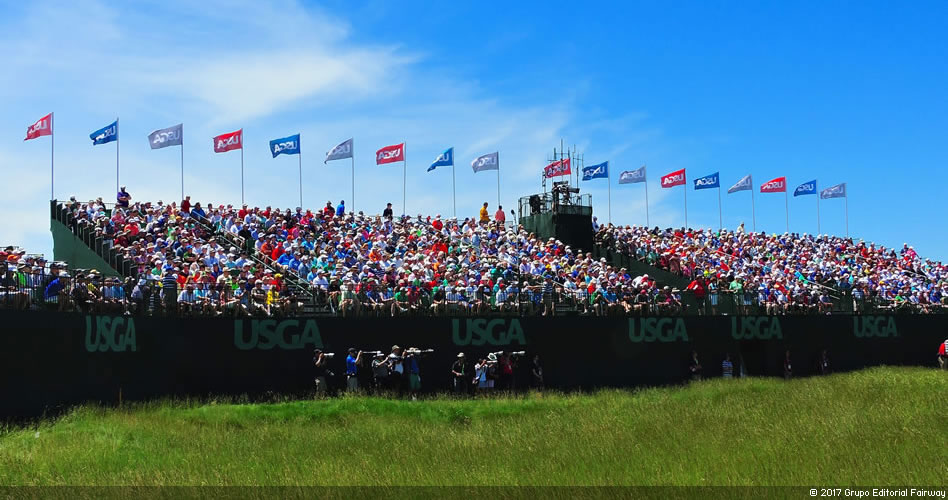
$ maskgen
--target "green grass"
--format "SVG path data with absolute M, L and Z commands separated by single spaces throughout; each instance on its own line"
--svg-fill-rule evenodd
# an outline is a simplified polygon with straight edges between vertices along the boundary
M 922 368 L 877 368 L 860 372 L 786 382 L 773 379 L 711 380 L 685 387 L 631 391 L 607 390 L 589 394 L 532 394 L 521 397 L 463 400 L 398 401 L 361 397 L 265 404 L 230 404 L 165 402 L 114 409 L 80 408 L 61 418 L 28 428 L 6 428 L 0 435 L 0 485 L 284 485 L 307 484 L 338 485 L 658 485 L 943 485 L 948 473 L 947 373 Z

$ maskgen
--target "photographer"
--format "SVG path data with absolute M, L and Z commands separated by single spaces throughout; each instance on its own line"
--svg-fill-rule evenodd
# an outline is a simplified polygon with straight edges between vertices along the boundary
M 493 380 L 488 376 L 489 368 L 491 363 L 488 359 L 482 358 L 475 364 L 475 375 L 473 381 L 472 381 L 478 393 L 483 393 L 489 391 L 493 386 Z M 494 356 L 492 353 L 490 356 Z
M 319 349 L 315 349 L 314 352 L 315 379 L 314 378 L 317 397 L 324 397 L 327 391 L 327 384 L 326 377 L 329 372 L 327 368 L 328 356 Z
M 542 366 L 540 361 L 540 357 L 537 353 L 533 358 L 531 369 L 531 373 L 532 387 L 535 389 L 542 389 L 544 385 L 544 379 Z
M 357 391 L 359 387 L 358 380 L 358 367 L 362 361 L 362 351 L 358 351 L 354 348 L 349 348 L 346 360 L 346 377 L 347 391 L 352 392 Z
M 454 394 L 467 394 L 469 390 L 469 380 L 465 354 L 462 352 L 457 355 L 457 360 L 453 363 L 451 369 Z
M 406 351 L 404 359 L 405 369 L 408 375 L 408 380 L 409 390 L 412 394 L 412 398 L 415 399 L 417 394 L 421 389 L 421 385 L 420 368 L 418 359 L 422 354 L 424 352 L 417 348 L 411 347 Z
M 387 361 L 389 369 L 389 375 L 392 389 L 397 391 L 399 395 L 403 392 L 405 370 L 403 352 L 401 348 L 397 345 L 393 345 L 391 353 L 388 357 Z
M 372 368 L 374 389 L 375 389 L 377 393 L 381 393 L 389 388 L 389 367 L 386 361 L 386 355 L 380 351 L 376 351 L 371 364 Z

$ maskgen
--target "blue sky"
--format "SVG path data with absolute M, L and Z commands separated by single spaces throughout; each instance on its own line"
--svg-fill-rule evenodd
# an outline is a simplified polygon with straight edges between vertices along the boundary
M 467 164 L 479 154 L 500 150 L 503 205 L 509 210 L 520 196 L 539 190 L 539 173 L 560 138 L 579 147 L 589 164 L 609 160 L 613 171 L 612 220 L 624 224 L 644 223 L 644 187 L 616 184 L 618 172 L 648 163 L 651 223 L 666 226 L 683 224 L 682 188 L 661 190 L 658 176 L 685 167 L 690 179 L 720 170 L 724 189 L 749 172 L 757 184 L 786 174 L 790 188 L 816 177 L 822 187 L 848 182 L 850 235 L 896 247 L 907 241 L 925 256 L 948 259 L 941 198 L 948 179 L 948 83 L 948 4 L 941 2 L 707 2 L 583 4 L 565 3 L 243 2 L 97 2 L 0 2 L 0 104 L 0 165 L 5 177 L 0 242 L 52 254 L 48 230 L 49 138 L 22 142 L 27 126 L 50 111 L 56 111 L 56 197 L 114 197 L 114 147 L 90 145 L 88 134 L 120 117 L 122 180 L 136 199 L 172 201 L 180 197 L 178 148 L 150 151 L 145 137 L 152 130 L 184 122 L 186 182 L 193 201 L 236 204 L 240 200 L 239 153 L 213 154 L 211 136 L 244 127 L 247 202 L 284 207 L 298 205 L 297 161 L 292 157 L 270 158 L 267 141 L 301 132 L 306 206 L 351 198 L 348 161 L 323 166 L 322 157 L 335 143 L 354 136 L 357 174 L 355 209 L 378 213 L 386 200 L 401 205 L 401 167 L 375 167 L 374 151 L 382 146 L 407 141 L 409 213 L 451 215 L 451 170 L 425 172 L 427 166 L 445 147 L 456 147 L 458 216 L 473 216 L 482 201 L 497 204 L 494 173 L 473 174 Z M 786 228 L 783 195 L 756 193 L 757 228 L 778 233 Z M 717 192 L 688 191 L 688 217 L 691 226 L 717 227 Z M 816 199 L 789 198 L 791 231 L 816 232 Z M 723 196 L 724 224 L 730 228 L 751 219 L 749 192 Z M 844 200 L 826 200 L 821 204 L 822 232 L 844 234 Z M 605 181 L 583 183 L 601 220 L 607 217 Z

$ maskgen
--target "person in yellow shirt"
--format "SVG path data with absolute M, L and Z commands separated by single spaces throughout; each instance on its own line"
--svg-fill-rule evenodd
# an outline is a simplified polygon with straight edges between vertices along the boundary
M 488 204 L 489 203 L 485 202 L 480 210 L 480 212 L 479 219 L 481 223 L 488 223 L 490 220 L 488 212 Z

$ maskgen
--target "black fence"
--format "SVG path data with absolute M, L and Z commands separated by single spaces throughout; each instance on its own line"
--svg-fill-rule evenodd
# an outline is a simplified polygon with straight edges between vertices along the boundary
M 531 386 L 531 364 L 535 355 L 544 369 L 544 386 L 563 390 L 671 384 L 687 380 L 691 351 L 697 351 L 705 377 L 721 376 L 721 363 L 728 353 L 735 364 L 735 372 L 756 376 L 783 376 L 785 353 L 790 350 L 793 377 L 817 374 L 821 352 L 827 351 L 833 371 L 853 370 L 873 365 L 934 365 L 938 346 L 944 340 L 945 316 L 792 316 L 596 318 L 509 318 L 487 317 L 421 318 L 179 318 L 6 311 L 0 313 L 4 327 L 0 339 L 0 391 L 4 418 L 30 417 L 85 402 L 139 401 L 174 396 L 247 395 L 253 398 L 276 394 L 309 397 L 314 393 L 313 348 L 336 354 L 327 365 L 336 376 L 327 377 L 331 392 L 345 388 L 345 360 L 347 348 L 390 353 L 393 344 L 435 350 L 418 358 L 422 393 L 452 390 L 451 367 L 460 351 L 466 353 L 468 376 L 473 376 L 473 363 L 497 351 L 523 351 L 508 382 L 514 390 Z M 371 376 L 367 363 L 359 369 L 362 387 L 370 386 Z

